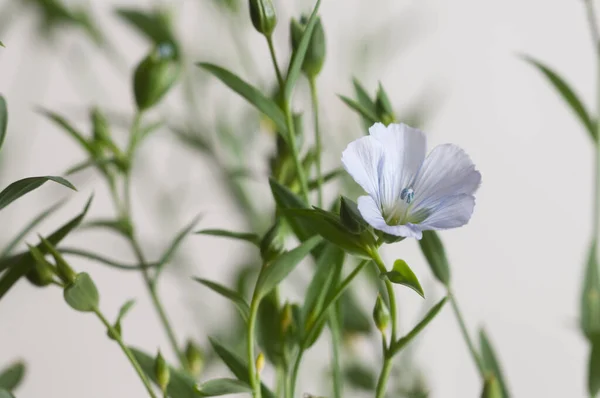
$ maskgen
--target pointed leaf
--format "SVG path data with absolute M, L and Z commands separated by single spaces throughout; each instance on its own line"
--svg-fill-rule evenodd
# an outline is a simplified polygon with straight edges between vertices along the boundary
M 581 328 L 583 332 L 588 339 L 592 339 L 596 335 L 600 335 L 600 278 L 597 260 L 597 251 L 596 244 L 592 243 L 589 253 L 581 299 Z
M 99 293 L 93 281 L 89 275 L 85 272 L 77 275 L 73 283 L 69 284 L 64 291 L 64 300 L 74 309 L 81 312 L 91 312 L 98 308 L 99 300 Z
M 245 383 L 249 383 L 249 372 L 247 363 L 234 353 L 214 339 L 209 337 L 209 340 L 215 352 L 223 361 L 229 369 L 237 378 L 239 380 Z M 262 382 L 261 385 L 262 397 L 267 398 L 275 398 L 274 393 L 267 388 Z
M 392 283 L 399 284 L 406 286 L 410 288 L 416 292 L 424 298 L 424 293 L 422 288 L 418 279 L 412 270 L 404 260 L 399 259 L 394 262 L 392 271 L 386 273 L 381 275 L 388 278 Z
M 40 108 L 39 112 L 43 115 L 47 117 L 54 123 L 65 131 L 74 139 L 79 143 L 81 147 L 85 149 L 87 153 L 93 156 L 95 154 L 95 150 L 91 143 L 84 137 L 82 133 L 71 125 L 66 119 L 54 112 Z
M 371 125 L 377 122 L 379 119 L 375 113 L 353 100 L 345 96 L 339 95 L 338 96 L 341 100 L 352 109 L 355 111 Z
M 249 317 L 249 306 L 245 299 L 241 295 L 234 291 L 224 286 L 214 282 L 205 279 L 197 278 L 193 278 L 198 282 L 209 288 L 219 294 L 226 298 L 230 299 L 236 306 L 241 315 L 244 319 L 244 321 L 247 321 Z
M 297 195 L 292 192 L 286 187 L 282 185 L 271 177 L 269 181 L 274 200 L 279 210 L 281 210 L 291 228 L 300 241 L 305 241 L 316 234 L 309 224 L 306 220 L 293 217 L 287 217 L 285 211 L 287 209 L 308 209 L 308 205 Z
M 420 247 L 434 275 L 439 281 L 445 285 L 450 284 L 450 269 L 443 245 L 436 231 L 424 231 L 422 239 L 419 242 Z
M 259 90 L 245 82 L 237 76 L 225 69 L 210 63 L 199 63 L 198 66 L 208 71 L 237 93 L 243 97 L 273 121 L 276 125 L 279 131 L 284 137 L 287 131 L 285 117 L 282 111 L 276 103 L 262 94 Z
M 510 395 L 504 378 L 503 373 L 496 355 L 488 337 L 483 329 L 479 332 L 481 359 L 486 372 L 493 375 L 498 384 L 501 393 L 500 397 L 506 398 L 510 397 Z
M 197 387 L 199 395 L 203 397 L 219 396 L 231 394 L 248 393 L 252 391 L 248 384 L 235 379 L 222 378 L 210 380 L 201 384 Z
M 547 66 L 529 56 L 522 56 L 523 59 L 539 69 L 555 88 L 571 108 L 590 135 L 593 140 L 597 140 L 597 133 L 595 123 L 589 114 L 585 106 L 574 91 L 563 78 Z
M 133 27 L 140 33 L 157 45 L 167 42 L 174 44 L 175 42 L 173 35 L 166 21 L 166 17 L 157 12 L 144 12 L 139 10 L 126 8 L 118 8 L 116 11 L 117 15 Z
M 344 226 L 336 215 L 319 209 L 290 209 L 284 212 L 288 218 L 295 218 L 303 221 L 313 234 L 318 234 L 328 241 L 338 246 L 349 253 L 362 258 L 371 258 L 371 251 L 375 246 L 375 241 L 372 234 L 367 230 L 360 234 L 355 234 L 350 231 Z
M 52 181 L 76 191 L 76 188 L 69 182 L 61 177 L 51 176 L 45 176 L 41 177 L 30 177 L 15 182 L 11 184 L 0 193 L 0 210 L 1 210 L 22 196 L 38 188 L 48 181 Z
M 167 390 L 169 397 L 184 398 L 197 398 L 198 394 L 196 388 L 196 384 L 195 380 L 186 374 L 171 366 L 169 366 L 170 380 Z M 131 346 L 130 349 L 143 370 L 149 378 L 156 384 L 156 378 L 154 370 L 155 358 Z
M 7 106 L 5 98 L 1 95 L 0 96 L 0 150 L 2 147 L 3 143 L 5 139 L 7 127 L 8 119 L 8 113 Z
M 326 183 L 333 180 L 339 176 L 344 174 L 344 170 L 340 168 L 337 169 L 333 170 L 323 175 L 322 179 L 324 184 L 325 183 Z M 318 179 L 314 179 L 308 182 L 308 186 L 309 190 L 314 190 L 318 188 L 319 184 L 319 183 Z
M 302 34 L 302 36 L 296 48 L 293 53 L 291 58 L 283 91 L 284 99 L 289 102 L 291 99 L 295 84 L 300 74 L 301 70 L 318 18 L 318 11 L 322 0 L 317 0 L 317 1 L 310 17 Z
M 135 299 L 131 299 L 126 302 L 126 303 L 122 305 L 119 311 L 117 319 L 117 323 L 121 321 L 131 309 L 135 304 Z
M 295 268 L 311 251 L 321 240 L 319 237 L 314 237 L 306 241 L 296 248 L 280 255 L 262 271 L 257 282 L 256 291 L 259 296 L 263 297 L 267 294 L 289 275 Z
M 11 392 L 4 389 L 0 388 L 0 398 L 15 398 L 15 397 Z
M 22 381 L 25 374 L 25 364 L 22 362 L 17 362 L 4 369 L 0 370 L 0 389 L 5 389 L 10 391 L 16 389 Z
M 252 233 L 236 232 L 218 229 L 206 229 L 199 231 L 195 232 L 196 234 L 213 235 L 211 236 L 225 237 L 249 242 L 259 247 L 261 239 L 259 235 Z
M 421 321 L 405 336 L 401 338 L 393 344 L 390 350 L 393 356 L 400 351 L 418 335 L 437 315 L 440 312 L 447 300 L 446 296 L 432 308 Z
M 3 274 L 0 279 L 0 299 L 4 296 L 13 285 L 23 276 L 32 270 L 35 265 L 35 261 L 29 251 L 11 257 L 3 261 L 0 261 L 0 269 L 8 268 L 8 271 Z M 47 237 L 47 241 L 56 245 L 66 236 L 81 223 L 91 205 L 92 197 L 90 197 L 83 211 L 78 215 L 53 233 Z M 36 247 L 43 253 L 48 253 L 42 243 Z M 8 263 L 8 266 L 4 265 Z
M 155 283 L 159 277 L 161 272 L 166 264 L 170 262 L 174 254 L 177 250 L 183 241 L 186 236 L 188 235 L 198 222 L 201 216 L 197 216 L 194 220 L 178 233 L 174 240 L 161 257 L 157 263 L 156 268 L 156 274 L 154 278 Z
M 355 77 L 353 81 L 357 103 L 363 108 L 370 114 L 373 115 L 377 114 L 375 102 L 371 99 L 368 93 L 361 84 Z M 368 129 L 373 123 L 368 119 L 363 116 L 362 119 L 365 131 L 366 133 Z
M 492 375 L 485 378 L 484 386 L 481 394 L 481 398 L 504 398 L 507 397 L 503 395 L 498 380 Z

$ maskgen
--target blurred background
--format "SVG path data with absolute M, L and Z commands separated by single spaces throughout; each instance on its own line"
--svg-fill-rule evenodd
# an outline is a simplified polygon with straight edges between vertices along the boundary
M 567 78 L 591 107 L 595 84 L 593 50 L 582 1 L 507 0 L 498 2 L 423 0 L 323 0 L 321 12 L 328 45 L 325 67 L 318 80 L 324 141 L 324 171 L 339 167 L 341 152 L 347 143 L 364 133 L 362 122 L 336 95 L 353 95 L 352 77 L 358 78 L 372 95 L 381 81 L 401 119 L 425 130 L 431 147 L 449 141 L 466 149 L 484 176 L 474 215 L 467 227 L 442 233 L 453 271 L 454 287 L 472 334 L 482 325 L 492 338 L 514 397 L 585 397 L 587 349 L 577 327 L 579 294 L 591 226 L 593 152 L 589 137 L 540 74 L 518 56 L 527 53 L 547 63 Z M 7 48 L 0 49 L 0 90 L 8 100 L 10 116 L 7 140 L 0 158 L 0 186 L 29 175 L 59 175 L 86 157 L 82 150 L 65 134 L 35 111 L 40 106 L 58 112 L 85 131 L 89 131 L 89 107 L 98 106 L 110 115 L 115 139 L 124 142 L 134 109 L 131 85 L 132 70 L 151 48 L 150 43 L 115 13 L 116 8 L 168 8 L 185 54 L 185 77 L 148 120 L 167 120 L 170 128 L 161 127 L 143 144 L 134 168 L 134 215 L 144 250 L 150 258 L 158 257 L 181 228 L 201 213 L 198 227 L 264 231 L 271 219 L 273 205 L 267 185 L 268 159 L 274 150 L 273 139 L 254 110 L 217 80 L 193 65 L 204 60 L 223 65 L 266 91 L 275 88 L 274 74 L 263 38 L 252 29 L 246 1 L 204 0 L 108 0 L 66 1 L 64 6 L 89 12 L 89 26 L 53 19 L 41 0 L 0 0 L 0 38 Z M 71 398 L 144 397 L 146 392 L 117 347 L 93 316 L 75 312 L 66 306 L 58 289 L 38 289 L 22 280 L 0 304 L 0 367 L 20 358 L 28 363 L 27 379 L 17 393 L 20 398 L 53 397 Z M 192 281 L 189 276 L 202 276 L 233 286 L 242 268 L 255 262 L 258 253 L 244 244 L 198 234 L 188 237 L 161 283 L 160 292 L 182 344 L 190 337 L 209 352 L 207 335 L 222 334 L 237 321 L 235 310 L 222 298 Z M 411 347 L 406 360 L 410 372 L 396 372 L 393 377 L 427 385 L 433 398 L 479 397 L 481 384 L 449 306 Z M 103 311 L 114 316 L 123 302 L 134 297 L 137 304 L 123 325 L 125 341 L 153 353 L 160 347 L 170 360 L 168 345 L 138 272 L 122 272 L 82 259 L 71 262 L 94 277 L 100 291 Z M 48 185 L 15 204 L 0 215 L 0 242 L 7 242 L 34 214 L 67 196 L 69 201 L 38 229 L 46 234 L 79 211 L 93 191 L 92 217 L 110 216 L 114 211 L 105 185 L 93 171 L 85 171 L 70 178 L 80 193 Z M 298 391 L 328 395 L 329 338 L 324 336 L 308 354 L 300 374 Z M 435 283 L 416 242 L 409 240 L 384 248 L 387 263 L 400 256 L 409 263 L 425 287 L 427 307 L 443 296 L 444 290 Z M 355 332 L 346 334 L 347 360 L 369 381 L 369 369 L 377 374 L 380 368 L 378 335 Z M 66 245 L 89 249 L 123 261 L 134 261 L 125 242 L 105 232 L 81 230 L 67 238 Z M 312 10 L 311 0 L 275 1 L 279 19 L 274 38 L 281 65 L 289 58 L 289 19 Z M 422 299 L 406 289 L 398 288 L 402 331 L 414 325 L 425 309 Z M 298 269 L 282 294 L 293 299 L 300 298 L 313 270 L 307 265 Z M 312 139 L 307 83 L 301 80 L 293 108 L 306 111 L 306 140 Z M 354 291 L 361 308 L 369 315 L 376 298 L 373 289 L 363 279 Z M 328 185 L 328 202 L 341 192 L 355 199 L 360 192 L 350 183 Z M 211 362 L 202 378 L 229 376 L 226 368 Z M 356 385 L 343 396 L 371 396 Z M 239 180 L 230 173 L 245 169 L 251 177 Z M 249 205 L 254 210 L 250 218 L 240 210 Z M 248 194 L 248 203 L 240 199 L 239 188 Z

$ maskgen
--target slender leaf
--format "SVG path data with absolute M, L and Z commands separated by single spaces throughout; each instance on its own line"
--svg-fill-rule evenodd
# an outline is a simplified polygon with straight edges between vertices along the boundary
M 15 389 L 19 386 L 22 381 L 24 377 L 26 368 L 24 362 L 17 362 L 4 369 L 0 371 L 0 389 L 5 389 L 11 391 Z
M 497 381 L 501 392 L 501 397 L 506 398 L 510 397 L 506 382 L 500 365 L 491 343 L 484 330 L 482 329 L 479 334 L 481 359 L 484 367 L 487 373 L 491 373 Z
M 262 271 L 257 282 L 256 289 L 257 294 L 263 297 L 267 294 L 289 275 L 295 268 L 311 251 L 321 240 L 319 237 L 313 237 L 294 249 L 278 256 L 274 261 L 265 268 Z
M 219 396 L 231 394 L 248 393 L 252 391 L 248 384 L 235 379 L 222 378 L 210 380 L 201 384 L 197 387 L 199 395 L 203 397 Z
M 133 27 L 140 33 L 157 45 L 167 42 L 174 44 L 175 42 L 173 35 L 166 21 L 166 17 L 161 16 L 158 12 L 144 12 L 136 9 L 124 8 L 118 8 L 116 11 L 117 15 Z
M 36 227 L 61 206 L 64 202 L 61 201 L 50 207 L 34 217 L 14 238 L 10 241 L 0 253 L 0 261 L 10 255 L 11 253 L 22 240 Z
M 88 168 L 93 167 L 97 167 L 101 169 L 106 165 L 115 164 L 119 161 L 114 157 L 108 157 L 110 158 L 98 159 L 91 159 L 85 160 L 71 167 L 64 172 L 65 175 L 68 176 L 81 172 Z
M 129 221 L 125 220 L 101 219 L 94 219 L 96 220 L 91 220 L 85 223 L 81 226 L 81 229 L 98 228 L 104 228 L 122 235 L 125 237 L 129 237 L 132 233 L 132 227 Z
M 588 365 L 588 390 L 591 397 L 596 397 L 600 391 L 600 336 L 596 336 L 591 342 L 590 353 Z M 508 395 L 505 395 L 504 398 L 508 397 Z
M 196 384 L 195 380 L 186 374 L 173 367 L 169 366 L 170 376 L 170 381 L 167 390 L 169 397 L 180 398 L 197 398 L 198 394 L 196 388 Z M 149 378 L 156 384 L 156 378 L 154 370 L 155 358 L 131 346 L 130 349 L 143 370 Z
M 122 305 L 119 311 L 116 323 L 118 323 L 122 321 L 122 320 L 135 304 L 135 299 L 131 299 Z
M 522 56 L 523 59 L 540 70 L 571 108 L 590 135 L 593 140 L 597 140 L 597 133 L 594 120 L 592 118 L 589 114 L 585 106 L 571 87 L 563 78 L 550 68 L 539 61 L 529 56 Z
M 14 201 L 26 194 L 38 188 L 48 181 L 52 181 L 74 190 L 76 191 L 76 188 L 69 182 L 61 177 L 51 176 L 45 176 L 41 177 L 30 177 L 15 182 L 11 184 L 0 193 L 0 210 L 2 210 Z
M 353 100 L 345 96 L 339 95 L 337 96 L 347 105 L 355 111 L 371 125 L 377 122 L 379 119 L 375 113 Z
M 597 249 L 595 241 L 590 248 L 581 298 L 581 328 L 586 337 L 591 340 L 595 336 L 600 334 L 600 278 L 597 260 Z
M 285 100 L 290 102 L 295 84 L 300 74 L 304 61 L 318 18 L 318 11 L 322 0 L 317 0 L 317 1 L 310 17 L 303 32 L 297 47 L 294 51 L 291 58 L 283 91 L 283 93 Z
M 358 103 L 362 108 L 366 109 L 369 114 L 375 115 L 377 114 L 375 102 L 371 99 L 368 93 L 361 84 L 355 77 L 353 80 L 353 84 L 355 91 L 356 98 Z M 373 124 L 372 120 L 367 119 L 363 115 L 362 120 L 365 131 Z
M 224 286 L 214 282 L 205 279 L 199 278 L 195 278 L 193 279 L 233 302 L 243 318 L 246 322 L 249 317 L 249 306 L 245 299 L 238 293 Z
M 418 335 L 437 315 L 440 312 L 447 300 L 446 296 L 430 310 L 426 315 L 408 334 L 392 344 L 390 352 L 394 355 L 400 351 Z
M 419 242 L 420 247 L 434 275 L 439 281 L 445 285 L 450 284 L 450 268 L 441 239 L 440 239 L 436 231 L 424 231 L 422 239 Z
M 142 270 L 142 265 L 136 264 L 129 264 L 121 263 L 103 256 L 83 249 L 69 248 L 59 248 L 59 252 L 66 255 L 76 256 L 84 258 L 104 264 L 108 266 L 122 270 L 137 271 Z M 158 263 L 151 263 L 147 264 L 147 268 L 155 267 Z
M 221 344 L 213 338 L 208 338 L 215 352 L 222 360 L 229 369 L 236 377 L 239 380 L 245 383 L 249 383 L 249 372 L 247 363 L 234 353 Z M 261 383 L 261 387 L 262 397 L 267 398 L 275 398 L 274 393 L 268 389 L 265 385 Z
M 4 296 L 17 281 L 33 269 L 35 265 L 35 261 L 29 251 L 11 257 L 5 260 L 0 262 L 0 270 L 5 267 L 3 264 L 9 263 L 8 271 L 3 274 L 0 279 L 0 299 Z M 47 241 L 56 245 L 81 223 L 91 204 L 92 198 L 91 196 L 85 207 L 81 213 L 53 233 L 47 237 Z M 43 244 L 39 244 L 37 247 L 43 254 L 47 252 Z
M 225 69 L 210 63 L 199 63 L 198 66 L 208 71 L 237 93 L 243 97 L 273 121 L 276 125 L 279 131 L 284 137 L 287 131 L 285 117 L 282 111 L 276 103 L 262 94 L 259 90 L 245 82 L 236 75 Z
M 412 270 L 404 260 L 399 259 L 394 262 L 392 271 L 386 273 L 381 275 L 388 278 L 392 283 L 399 284 L 406 286 L 417 292 L 420 296 L 424 298 L 424 293 L 422 288 L 418 279 Z
M 183 241 L 186 236 L 190 234 L 191 231 L 199 221 L 200 217 L 198 215 L 195 219 L 182 230 L 179 232 L 171 244 L 163 254 L 157 263 L 156 268 L 157 268 L 156 273 L 154 280 L 157 281 L 161 272 L 166 264 L 171 261 L 172 257 L 179 247 Z
M 93 156 L 95 154 L 95 150 L 91 143 L 85 138 L 81 132 L 74 127 L 63 117 L 51 111 L 43 109 L 40 109 L 39 112 L 43 115 L 47 117 L 54 123 L 65 131 L 74 139 L 79 143 L 81 147 L 85 149 L 87 153 Z
M 310 227 L 310 223 L 305 220 L 294 217 L 287 217 L 285 211 L 288 209 L 308 209 L 308 205 L 297 195 L 292 192 L 286 187 L 282 185 L 272 178 L 269 181 L 273 197 L 279 210 L 282 210 L 287 222 L 288 223 L 299 240 L 304 241 L 315 235 L 314 229 Z
M 200 231 L 194 232 L 197 234 L 201 234 L 221 237 L 225 237 L 249 242 L 259 247 L 261 239 L 259 235 L 252 233 L 236 232 L 218 229 L 206 229 Z
M 2 147 L 3 143 L 5 139 L 8 121 L 8 113 L 7 104 L 5 99 L 1 94 L 0 96 L 0 150 Z

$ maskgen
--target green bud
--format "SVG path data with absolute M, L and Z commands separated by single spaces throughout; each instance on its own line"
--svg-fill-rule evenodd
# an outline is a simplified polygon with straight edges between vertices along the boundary
M 93 108 L 91 112 L 92 127 L 93 131 L 93 136 L 94 140 L 102 142 L 111 142 L 110 135 L 110 129 L 109 124 L 106 118 L 98 108 Z
M 137 106 L 140 111 L 146 110 L 157 104 L 163 97 L 177 80 L 179 76 L 181 68 L 179 63 L 176 58 L 176 54 L 174 46 L 170 43 L 164 43 L 159 45 L 145 58 L 141 62 L 136 69 L 134 75 L 134 93 Z
M 389 99 L 383 87 L 380 82 L 377 94 L 375 104 L 377 115 L 381 121 L 384 125 L 389 125 L 395 121 L 394 112 Z
M 196 378 L 200 376 L 204 367 L 204 357 L 203 353 L 192 341 L 188 341 L 185 352 L 187 362 L 189 371 Z
M 378 295 L 375 306 L 373 312 L 373 318 L 377 327 L 382 334 L 386 335 L 386 330 L 389 324 L 390 318 L 390 314 L 388 309 L 386 305 L 383 301 L 380 295 Z
M 27 272 L 26 278 L 34 285 L 39 287 L 43 287 L 48 285 L 53 282 L 55 273 L 53 265 L 48 262 L 44 257 L 41 251 L 36 247 L 28 245 L 30 253 L 35 261 L 34 267 L 28 274 Z
M 75 272 L 58 251 L 50 242 L 41 236 L 42 243 L 47 251 L 52 255 L 55 261 L 58 275 L 66 285 L 74 282 L 76 278 L 77 274 Z
M 281 254 L 284 250 L 284 239 L 282 231 L 282 226 L 280 221 L 277 221 L 267 232 L 263 237 L 260 244 L 260 252 L 264 263 L 267 263 L 271 261 Z
M 281 315 L 280 325 L 281 327 L 281 333 L 284 337 L 286 335 L 294 321 L 293 317 L 292 306 L 290 303 L 286 302 L 282 310 Z
M 369 226 L 362 217 L 355 202 L 346 197 L 342 196 L 340 202 L 340 219 L 343 224 L 347 229 L 353 233 L 359 234 L 363 232 Z
M 168 365 L 159 351 L 155 360 L 154 369 L 155 376 L 157 383 L 160 388 L 162 392 L 165 392 L 169 384 L 170 380 L 170 370 Z
M 302 66 L 302 71 L 310 78 L 316 77 L 320 72 L 324 64 L 326 53 L 326 41 L 323 26 L 320 18 L 317 18 L 313 31 Z M 290 24 L 290 35 L 292 47 L 295 51 L 298 47 L 307 24 L 308 24 L 308 19 L 304 16 L 302 16 L 299 22 L 293 18 Z
M 501 388 L 497 378 L 493 375 L 486 376 L 481 398 L 502 398 L 503 396 Z
M 271 0 L 250 0 L 249 3 L 251 20 L 256 30 L 264 35 L 270 37 L 277 23 L 277 19 L 275 9 Z
M 265 364 L 265 357 L 263 353 L 262 352 L 257 356 L 256 363 L 256 367 L 257 373 L 259 373 L 260 374 L 264 368 Z

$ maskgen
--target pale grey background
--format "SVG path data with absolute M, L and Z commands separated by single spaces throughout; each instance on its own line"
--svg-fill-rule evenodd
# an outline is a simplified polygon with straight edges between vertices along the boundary
M 397 18 L 397 43 L 406 43 L 406 32 L 419 32 L 418 44 L 407 47 L 402 58 L 391 54 L 370 77 L 371 88 L 380 78 L 396 105 L 407 104 L 427 84 L 444 94 L 444 103 L 428 126 L 430 146 L 450 141 L 467 149 L 484 176 L 473 219 L 467 227 L 443 234 L 453 267 L 455 289 L 471 329 L 484 323 L 494 341 L 515 397 L 585 397 L 586 346 L 577 329 L 578 306 L 583 264 L 592 224 L 591 213 L 593 153 L 590 141 L 571 113 L 536 71 L 517 57 L 522 52 L 538 57 L 565 75 L 586 101 L 593 105 L 595 62 L 581 0 L 530 0 L 478 1 L 474 0 L 370 1 L 368 7 L 359 7 L 359 0 L 323 0 L 322 13 L 328 35 L 329 57 L 321 82 L 326 119 L 338 116 L 358 121 L 334 95 L 349 92 L 351 72 L 340 55 L 351 34 Z M 94 97 L 101 105 L 132 111 L 132 102 L 125 80 L 100 56 L 90 56 L 97 88 L 83 86 L 84 78 L 66 67 L 69 52 L 83 47 L 88 55 L 93 53 L 83 41 L 64 35 L 60 49 L 33 43 L 32 20 L 22 20 L 3 41 L 8 47 L 0 51 L 0 90 L 8 97 L 11 115 L 2 183 L 26 176 L 61 172 L 84 156 L 69 139 L 31 110 L 39 103 L 85 121 L 83 111 Z M 0 304 L 0 364 L 22 357 L 31 365 L 19 398 L 61 397 L 68 398 L 145 397 L 144 392 L 133 371 L 93 316 L 76 313 L 65 305 L 58 289 L 37 290 L 22 282 Z M 155 136 L 144 148 L 140 163 L 151 171 L 139 176 L 137 186 L 146 192 L 158 183 L 185 191 L 177 200 L 178 217 L 159 221 L 147 205 L 136 213 L 149 253 L 158 254 L 169 236 L 199 212 L 206 214 L 202 226 L 240 227 L 239 217 L 231 214 L 231 204 L 223 200 L 223 188 L 216 183 L 215 168 L 183 151 L 165 134 Z M 429 375 L 434 398 L 477 397 L 480 390 L 479 379 L 448 307 L 426 332 L 418 348 L 418 361 Z M 139 302 L 124 324 L 126 340 L 151 351 L 168 347 L 138 274 L 119 274 L 98 265 L 84 263 L 102 291 L 102 308 L 112 315 L 127 298 L 137 297 Z M 160 290 L 180 336 L 189 335 L 201 341 L 228 303 L 195 289 L 190 280 L 166 276 Z M 191 237 L 184 246 L 194 268 L 188 272 L 225 281 L 244 247 L 223 240 Z M 183 18 L 182 31 L 204 35 L 185 37 L 189 46 L 198 41 L 198 59 L 216 59 L 226 65 L 235 65 L 235 59 L 219 56 L 219 46 L 231 46 L 220 23 L 193 12 L 193 0 L 178 2 Z M 142 57 L 148 46 L 109 15 L 113 3 L 141 5 L 142 1 L 96 1 L 91 2 L 131 65 Z M 88 175 L 74 179 L 81 191 L 40 232 L 47 232 L 80 209 L 92 190 L 96 192 L 93 215 L 109 214 L 112 210 L 102 184 Z M 63 189 L 48 186 L 2 213 L 0 224 L 3 237 L 24 223 L 27 215 L 67 193 Z M 401 255 L 424 281 L 430 274 L 415 242 L 407 241 L 384 250 L 388 262 Z M 83 231 L 70 238 L 72 244 L 84 244 L 110 254 L 128 253 L 118 240 L 95 234 L 93 243 Z M 420 310 L 420 300 L 414 293 L 398 287 L 403 328 L 410 326 Z M 325 339 L 309 355 L 301 376 L 301 391 L 315 391 L 319 384 L 308 363 L 321 360 Z M 272 75 L 266 49 L 257 34 L 243 38 L 257 51 L 264 78 Z M 333 167 L 344 142 L 328 145 L 328 164 Z M 287 46 L 287 25 L 281 23 L 276 41 L 281 53 Z M 379 354 L 372 344 L 358 342 L 371 360 Z M 428 283 L 428 292 L 434 298 L 443 295 L 441 288 Z M 221 105 L 234 98 L 224 90 L 217 93 Z M 200 99 L 205 106 L 216 106 L 213 97 Z M 136 203 L 147 204 L 147 197 L 136 196 Z M 365 308 L 370 309 L 373 297 L 365 297 Z M 257 186 L 267 195 L 264 181 Z

